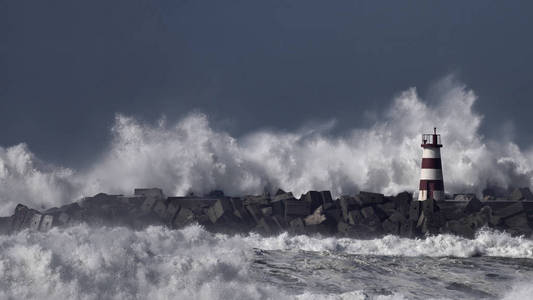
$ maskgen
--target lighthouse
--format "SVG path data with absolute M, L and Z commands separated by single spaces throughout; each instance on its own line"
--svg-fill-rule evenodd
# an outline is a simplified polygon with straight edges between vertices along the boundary
M 418 201 L 424 201 L 430 199 L 438 201 L 444 199 L 444 187 L 442 169 L 440 150 L 442 146 L 440 137 L 435 128 L 433 134 L 422 134 L 422 142 L 421 146 L 423 149 L 422 159 Z

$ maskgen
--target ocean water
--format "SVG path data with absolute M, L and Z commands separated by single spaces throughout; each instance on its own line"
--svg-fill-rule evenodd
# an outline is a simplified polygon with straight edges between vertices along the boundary
M 483 230 L 472 240 L 449 235 L 441 235 L 416 240 L 389 236 L 372 240 L 362 240 L 315 236 L 292 236 L 285 233 L 274 236 L 212 234 L 196 224 L 180 230 L 173 230 L 155 225 L 138 231 L 122 227 L 109 228 L 105 227 L 93 228 L 86 225 L 80 225 L 68 228 L 55 228 L 45 233 L 25 231 L 9 236 L 0 236 L 0 299 L 38 299 L 432 299 L 533 299 L 533 240 L 520 237 L 512 237 L 505 233 Z

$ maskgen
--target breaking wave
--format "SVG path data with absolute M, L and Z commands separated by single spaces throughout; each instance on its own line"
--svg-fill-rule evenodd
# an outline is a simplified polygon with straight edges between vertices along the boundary
M 304 299 L 367 299 L 367 293 L 356 291 L 333 294 L 319 294 L 308 291 L 295 295 L 270 285 L 251 273 L 251 265 L 256 249 L 296 251 L 324 251 L 334 254 L 362 254 L 394 256 L 456 256 L 465 257 L 477 255 L 532 258 L 532 241 L 490 231 L 481 232 L 475 240 L 470 241 L 454 236 L 444 235 L 422 240 L 397 239 L 390 236 L 375 240 L 362 240 L 280 235 L 269 238 L 263 238 L 257 235 L 235 235 L 213 234 L 194 224 L 180 230 L 169 230 L 163 227 L 154 226 L 138 231 L 122 227 L 110 228 L 92 228 L 84 224 L 68 228 L 55 228 L 45 233 L 33 233 L 27 230 L 11 236 L 0 236 L 0 298 L 81 299 L 290 299 L 297 297 Z M 519 285 L 509 295 L 517 295 L 531 289 L 531 285 Z M 393 294 L 379 299 L 405 299 L 401 294 Z
M 108 150 L 86 170 L 76 170 L 43 164 L 22 144 L 0 149 L 0 215 L 9 215 L 18 202 L 39 208 L 70 202 L 82 196 L 100 192 L 117 193 L 130 193 L 133 187 L 159 186 L 168 194 L 183 195 L 191 191 L 200 194 L 216 189 L 222 189 L 228 194 L 236 195 L 262 192 L 265 187 L 278 188 L 292 191 L 297 195 L 311 189 L 331 190 L 334 195 L 353 193 L 363 189 L 391 194 L 406 190 L 416 190 L 419 177 L 420 147 L 419 134 L 430 131 L 437 123 L 445 146 L 443 150 L 443 168 L 447 192 L 480 191 L 488 185 L 507 186 L 531 186 L 533 151 L 524 151 L 511 141 L 496 142 L 483 137 L 479 130 L 483 117 L 473 109 L 477 95 L 451 77 L 447 77 L 439 82 L 431 99 L 422 100 L 413 87 L 395 96 L 389 108 L 377 114 L 376 122 L 368 128 L 359 128 L 340 135 L 331 132 L 333 122 L 305 128 L 294 132 L 258 131 L 237 139 L 226 132 L 210 127 L 207 116 L 193 112 L 173 125 L 162 120 L 156 124 L 145 124 L 131 117 L 118 114 L 112 130 L 113 137 Z

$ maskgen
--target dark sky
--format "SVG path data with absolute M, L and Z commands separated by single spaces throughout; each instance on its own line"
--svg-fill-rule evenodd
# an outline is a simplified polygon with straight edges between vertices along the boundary
M 184 1 L 94 0 L 90 1 L 56 0 L 44 1 L 0 0 L 0 145 L 7 146 L 25 141 L 40 158 L 70 166 L 80 166 L 102 151 L 109 139 L 109 129 L 117 112 L 135 116 L 143 120 L 156 120 L 164 113 L 171 122 L 193 110 L 207 112 L 213 124 L 237 136 L 258 128 L 294 129 L 310 121 L 338 119 L 338 131 L 365 125 L 364 111 L 385 108 L 395 94 L 412 86 L 417 86 L 422 95 L 432 82 L 452 72 L 480 96 L 476 109 L 486 115 L 483 131 L 488 136 L 500 131 L 501 124 L 510 120 L 515 124 L 521 146 L 533 143 L 530 121 L 533 110 L 533 1 L 387 1 L 328 1 L 300 0 Z

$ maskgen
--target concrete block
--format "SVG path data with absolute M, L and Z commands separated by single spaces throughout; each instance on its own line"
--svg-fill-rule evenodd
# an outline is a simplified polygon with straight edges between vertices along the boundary
M 512 204 L 510 204 L 500 209 L 495 209 L 493 210 L 493 214 L 504 219 L 520 213 L 524 212 L 524 207 L 522 203 L 520 202 L 516 202 Z
M 352 210 L 359 209 L 360 207 L 355 197 L 347 196 L 341 196 L 338 201 L 339 206 L 340 206 L 343 218 L 345 222 L 348 221 L 348 213 Z
M 167 207 L 166 203 L 162 200 L 157 200 L 153 206 L 152 211 L 161 218 L 164 219 L 166 214 Z
M 283 193 L 277 194 L 273 197 L 271 201 L 274 202 L 280 201 L 291 200 L 295 199 L 294 194 L 293 196 L 292 192 L 287 192 L 289 193 Z
M 341 209 L 335 208 L 331 209 L 324 210 L 324 213 L 327 219 L 331 219 L 332 220 L 336 223 L 338 223 L 338 221 L 342 219 L 342 213 Z
M 30 219 L 29 226 L 30 229 L 33 230 L 38 230 L 41 222 L 42 216 L 41 214 L 33 214 Z
M 381 204 L 385 202 L 385 198 L 383 194 L 377 193 L 373 193 L 369 192 L 361 191 L 356 198 L 358 202 L 361 207 L 370 205 L 374 205 Z
M 464 210 L 465 213 L 467 214 L 471 214 L 477 212 L 479 212 L 483 206 L 480 200 L 474 195 L 473 198 L 470 199 Z
M 300 218 L 295 218 L 289 222 L 290 227 L 295 228 L 301 228 L 305 226 L 304 221 Z
M 308 216 L 304 219 L 305 224 L 308 226 L 313 225 L 318 225 L 320 224 L 326 220 L 326 216 L 324 215 L 322 210 L 322 206 L 319 206 L 314 212 L 314 213 Z
M 310 205 L 309 203 L 305 201 L 295 200 L 285 200 L 283 201 L 284 205 L 285 216 L 305 216 L 309 215 L 310 211 Z
M 152 209 L 154 206 L 158 199 L 157 199 L 153 197 L 147 197 L 141 206 L 141 211 L 145 213 L 148 213 L 152 211 Z
M 409 212 L 410 204 L 412 200 L 412 194 L 411 194 L 407 192 L 403 192 L 401 193 L 400 193 L 392 199 L 392 201 L 395 205 L 396 210 L 403 214 L 403 215 L 408 216 Z
M 504 224 L 508 227 L 514 229 L 519 229 L 529 231 L 530 229 L 528 223 L 527 215 L 523 212 L 518 214 L 511 217 L 507 218 L 504 220 Z
M 134 195 L 139 196 L 143 196 L 147 198 L 155 198 L 156 200 L 161 199 L 165 198 L 164 197 L 162 190 L 159 188 L 137 188 L 135 189 L 134 190 Z
M 303 200 L 309 203 L 309 204 L 311 211 L 313 211 L 323 204 L 322 198 L 320 193 L 316 191 L 308 191 L 307 193 L 302 196 L 302 200 Z
M 375 215 L 375 211 L 373 207 L 372 206 L 368 206 L 361 209 L 361 213 L 365 219 L 369 219 L 374 217 Z
M 524 187 L 522 188 L 517 188 L 513 190 L 510 196 L 510 199 L 514 201 L 527 200 L 533 200 L 533 195 L 529 188 L 528 187 Z
M 163 217 L 166 222 L 170 222 L 171 223 L 178 212 L 180 208 L 180 207 L 178 203 L 168 203 Z
M 191 223 L 195 220 L 195 216 L 191 210 L 187 208 L 182 208 L 178 213 L 175 218 L 173 223 L 174 227 L 179 228 Z
M 52 215 L 45 215 L 42 219 L 39 229 L 39 230 L 44 232 L 49 230 L 51 229 L 53 224 L 54 218 Z
M 390 215 L 389 220 L 395 223 L 402 223 L 408 220 L 407 219 L 407 218 L 401 213 L 397 211 Z
M 324 205 L 329 203 L 333 202 L 332 196 L 330 191 L 321 191 L 320 193 L 322 198 L 322 202 Z
M 18 204 L 15 209 L 14 215 L 12 217 L 11 222 L 11 226 L 10 231 L 12 232 L 17 231 L 23 229 L 24 220 L 26 219 L 26 214 L 30 214 L 30 209 L 29 209 L 25 206 L 21 204 Z M 29 217 L 31 218 L 31 214 Z
M 382 227 L 385 232 L 390 234 L 394 234 L 396 235 L 399 233 L 400 229 L 400 223 L 391 221 L 390 219 L 386 219 L 382 224 Z
M 207 215 L 212 223 L 215 224 L 225 213 L 232 214 L 233 212 L 233 208 L 230 201 L 227 199 L 218 199 L 209 209 L 208 207 L 208 211 Z
M 348 223 L 352 225 L 354 225 L 362 223 L 364 218 L 360 210 L 353 210 L 348 213 Z
M 262 215 L 260 209 L 255 205 L 250 205 L 246 206 L 246 209 L 256 223 L 260 220 Z
M 261 209 L 262 215 L 265 216 L 271 216 L 273 211 L 272 207 L 265 207 Z
M 70 219 L 70 216 L 65 212 L 61 212 L 58 217 L 58 221 L 63 225 L 67 224 Z
M 410 205 L 409 216 L 409 220 L 413 222 L 417 222 L 418 221 L 421 210 L 422 204 L 421 206 L 421 201 L 413 200 Z

